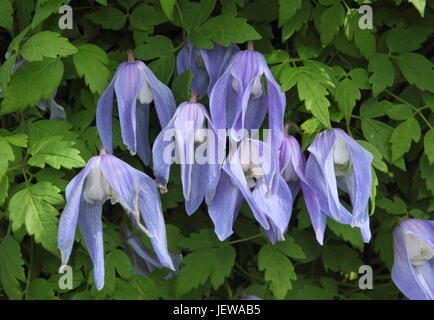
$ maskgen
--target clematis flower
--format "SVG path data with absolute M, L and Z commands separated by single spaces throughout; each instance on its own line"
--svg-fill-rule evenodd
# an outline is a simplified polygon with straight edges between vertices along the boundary
M 434 221 L 430 221 L 418 219 L 410 219 L 400 223 L 395 229 L 393 233 L 394 243 L 393 242 L 394 252 L 394 263 L 392 269 L 392 279 L 397 286 L 405 296 L 412 300 L 434 300 Z
M 85 167 L 68 185 L 66 189 L 67 204 L 60 219 L 58 235 L 58 247 L 61 252 L 63 266 L 67 264 L 72 250 L 77 223 L 87 246 L 94 268 L 94 277 L 97 290 L 101 290 L 104 285 L 104 256 L 102 226 L 102 206 L 109 198 L 113 204 L 119 202 L 127 214 L 139 229 L 149 236 L 159 261 L 162 265 L 174 270 L 174 266 L 168 251 L 167 246 L 164 218 L 161 209 L 161 204 L 157 187 L 154 181 L 146 175 L 113 156 L 108 154 L 102 149 L 101 154 L 90 159 Z M 141 215 L 145 225 L 140 222 Z
M 305 176 L 307 184 L 314 193 L 308 201 L 312 206 L 308 208 L 318 240 L 322 245 L 327 216 L 338 222 L 360 228 L 363 241 L 368 243 L 371 237 L 368 208 L 370 195 L 372 187 L 372 174 L 371 170 L 372 154 L 361 146 L 341 129 L 333 129 L 324 131 L 317 135 L 308 149 L 310 153 L 305 170 Z M 339 199 L 338 188 L 348 194 L 352 205 L 352 214 L 343 206 Z
M 196 48 L 188 41 L 185 46 L 179 51 L 177 58 L 177 75 L 191 69 L 193 76 L 191 84 L 191 91 L 196 93 L 201 96 L 207 94 L 209 95 L 215 83 L 226 69 L 233 55 L 239 51 L 239 48 L 234 44 L 232 44 L 228 47 L 224 47 L 214 42 L 214 48 L 209 50 Z
M 159 260 L 156 254 L 147 248 L 143 243 L 139 236 L 134 234 L 125 223 L 120 226 L 120 229 L 128 245 L 128 247 L 125 252 L 129 258 L 132 266 L 132 273 L 144 276 L 147 276 L 151 272 L 156 269 L 165 267 Z M 166 277 L 167 278 L 174 276 L 178 273 L 180 265 L 182 258 L 182 254 L 174 254 L 170 252 L 169 253 L 172 260 L 175 270 L 171 270 Z
M 244 139 L 239 145 L 230 152 L 223 167 L 224 171 L 221 176 L 214 198 L 207 202 L 209 214 L 214 223 L 217 236 L 222 241 L 232 234 L 232 228 L 244 197 L 247 201 L 255 217 L 272 243 L 284 240 L 284 233 L 286 233 L 292 210 L 293 197 L 288 185 L 280 173 L 277 158 L 268 144 L 257 140 L 249 139 Z
M 196 95 L 193 94 L 191 102 L 182 103 L 177 109 L 175 115 L 167 126 L 160 132 L 155 141 L 153 148 L 153 156 L 154 174 L 161 189 L 165 189 L 168 181 L 171 165 L 173 160 L 177 160 L 181 166 L 181 177 L 185 202 L 186 210 L 189 215 L 193 214 L 198 208 L 205 198 L 213 198 L 220 175 L 221 161 L 217 160 L 219 155 L 217 150 L 218 144 L 217 134 L 214 130 L 207 111 L 203 105 L 196 102 Z M 201 155 L 203 148 L 206 153 L 203 159 L 198 159 L 197 154 Z M 174 151 L 177 159 L 171 155 Z
M 98 130 L 102 143 L 108 152 L 112 154 L 112 119 L 114 94 L 116 94 L 121 128 L 121 133 L 124 144 L 133 155 L 137 153 L 144 163 L 148 165 L 150 158 L 150 145 L 148 136 L 149 132 L 149 118 L 150 104 L 154 102 L 161 127 L 163 128 L 168 124 L 174 113 L 176 106 L 172 92 L 166 85 L 159 81 L 150 69 L 141 61 L 135 61 L 132 52 L 128 50 L 128 61 L 121 64 L 117 70 L 110 84 L 98 101 L 96 113 L 96 121 Z
M 253 50 L 250 43 L 248 50 L 238 52 L 233 58 L 223 75 L 217 80 L 211 92 L 210 99 L 210 110 L 212 121 L 217 129 L 232 129 L 230 137 L 237 143 L 247 136 L 243 135 L 243 130 L 258 129 L 262 124 L 268 109 L 269 127 L 271 131 L 271 146 L 276 149 L 279 149 L 283 136 L 283 119 L 286 101 L 285 95 L 282 91 L 272 75 L 262 54 Z

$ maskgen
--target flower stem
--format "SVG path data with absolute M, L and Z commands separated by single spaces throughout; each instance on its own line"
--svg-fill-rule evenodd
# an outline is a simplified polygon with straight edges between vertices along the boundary
M 231 245 L 252 240 L 257 238 L 262 237 L 262 233 L 258 233 L 258 234 L 248 237 L 232 241 L 226 243 L 226 245 Z
M 128 62 L 135 62 L 135 60 L 133 50 L 129 49 L 127 51 L 128 58 Z
M 254 50 L 253 41 L 248 41 L 247 46 L 247 50 L 253 51 Z

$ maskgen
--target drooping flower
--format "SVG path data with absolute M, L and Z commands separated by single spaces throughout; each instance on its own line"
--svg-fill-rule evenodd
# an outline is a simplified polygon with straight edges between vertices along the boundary
M 333 129 L 324 131 L 317 135 L 312 143 L 308 148 L 310 155 L 306 163 L 305 174 L 306 181 L 315 194 L 310 198 L 312 207 L 308 209 L 311 217 L 318 241 L 322 243 L 327 216 L 338 222 L 360 228 L 363 241 L 369 243 L 371 236 L 369 221 L 369 200 L 372 187 L 372 174 L 371 170 L 372 154 L 365 149 L 341 129 Z M 347 193 L 351 201 L 352 209 L 351 214 L 342 204 L 339 198 L 338 189 Z
M 187 70 L 191 70 L 193 76 L 191 84 L 191 91 L 196 93 L 201 96 L 207 94 L 209 95 L 215 83 L 226 69 L 234 54 L 238 52 L 239 48 L 234 44 L 231 44 L 228 48 L 215 43 L 213 49 L 200 49 L 195 47 L 188 41 L 185 46 L 179 51 L 177 58 L 177 75 Z
M 58 235 L 58 247 L 61 252 L 62 264 L 66 265 L 69 259 L 74 242 L 77 223 L 87 246 L 94 268 L 94 277 L 97 290 L 101 290 L 104 285 L 104 256 L 102 222 L 101 217 L 103 203 L 110 199 L 112 203 L 119 202 L 125 211 L 139 229 L 149 236 L 159 261 L 162 265 L 174 270 L 173 263 L 168 252 L 164 219 L 161 209 L 161 204 L 156 183 L 149 177 L 143 173 L 131 167 L 126 163 L 113 156 L 107 154 L 103 148 L 101 154 L 90 159 L 85 168 L 67 185 L 66 194 L 67 203 L 60 219 Z M 145 224 L 141 224 L 140 216 Z
M 153 158 L 154 174 L 160 187 L 164 189 L 167 184 L 169 176 L 171 164 L 175 160 L 179 162 L 181 167 L 181 177 L 185 202 L 186 210 L 189 215 L 193 214 L 198 208 L 205 198 L 213 198 L 220 175 L 221 161 L 218 160 L 218 136 L 214 130 L 207 111 L 202 104 L 195 102 L 195 94 L 193 94 L 192 101 L 183 103 L 178 107 L 174 116 L 167 126 L 160 132 L 155 141 L 153 148 Z M 198 159 L 198 156 L 203 156 L 203 159 Z
M 282 91 L 272 75 L 262 54 L 253 50 L 249 45 L 249 50 L 241 51 L 235 54 L 226 70 L 220 78 L 216 82 L 211 92 L 210 99 L 210 110 L 212 121 L 217 129 L 232 129 L 230 136 L 234 141 L 238 142 L 246 137 L 243 133 L 243 129 L 247 130 L 254 129 L 259 129 L 264 120 L 268 109 L 269 127 L 271 134 L 271 138 L 270 143 L 273 148 L 279 149 L 283 136 L 283 119 L 286 101 L 285 95 Z
M 224 240 L 232 234 L 232 228 L 244 197 L 247 201 L 255 217 L 272 243 L 283 240 L 288 226 L 292 211 L 293 197 L 288 185 L 280 173 L 277 156 L 268 144 L 257 140 L 249 139 L 244 139 L 239 145 L 230 152 L 223 167 L 224 171 L 221 176 L 214 198 L 207 201 L 209 214 L 215 225 L 215 232 L 220 240 Z
M 130 260 L 132 267 L 132 273 L 144 276 L 146 276 L 151 272 L 156 269 L 165 267 L 159 260 L 156 254 L 150 250 L 144 245 L 142 241 L 138 235 L 134 235 L 133 233 L 126 224 L 121 224 L 120 229 L 127 242 L 128 246 L 125 251 Z M 172 270 L 167 274 L 166 279 L 176 275 L 178 273 L 180 265 L 182 258 L 182 254 L 174 254 L 170 252 L 169 253 L 174 266 L 175 270 Z
M 138 154 L 142 161 L 148 165 L 150 158 L 150 145 L 148 137 L 149 131 L 149 118 L 150 104 L 154 102 L 161 127 L 164 128 L 169 122 L 175 112 L 176 104 L 171 90 L 157 78 L 149 68 L 141 61 L 135 61 L 131 51 L 128 51 L 128 61 L 121 64 L 118 68 L 110 84 L 98 101 L 96 113 L 96 121 L 98 130 L 102 143 L 108 152 L 112 154 L 112 118 L 114 93 L 116 95 L 119 114 L 122 138 L 124 143 L 132 154 Z
M 430 221 L 418 219 L 410 219 L 400 223 L 395 229 L 393 233 L 394 243 L 393 242 L 394 252 L 394 263 L 392 269 L 392 280 L 405 296 L 412 300 L 434 300 L 434 221 Z

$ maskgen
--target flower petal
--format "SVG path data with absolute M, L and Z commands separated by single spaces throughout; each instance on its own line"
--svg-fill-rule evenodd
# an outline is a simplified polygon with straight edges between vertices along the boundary
M 113 153 L 112 138 L 112 115 L 113 111 L 114 89 L 114 84 L 116 80 L 117 76 L 117 71 L 111 82 L 98 101 L 96 111 L 96 123 L 99 135 L 102 143 L 104 147 L 109 154 Z
M 150 160 L 151 156 L 151 149 L 149 139 L 149 120 L 150 104 L 142 104 L 138 103 L 136 110 L 136 129 L 137 151 L 138 155 L 145 165 L 149 165 Z

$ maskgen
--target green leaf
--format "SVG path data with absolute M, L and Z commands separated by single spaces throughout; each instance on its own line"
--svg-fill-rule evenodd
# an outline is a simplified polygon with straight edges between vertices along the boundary
M 164 13 L 169 19 L 173 20 L 174 14 L 174 9 L 176 4 L 176 0 L 160 0 L 160 3 Z
M 357 142 L 363 146 L 366 149 L 373 155 L 373 159 L 372 164 L 374 168 L 381 171 L 386 173 L 388 172 L 388 168 L 386 163 L 382 160 L 383 156 L 379 150 L 375 146 L 370 143 L 366 141 L 361 140 L 357 140 Z
M 9 203 L 8 209 L 9 211 L 9 217 L 12 222 L 12 230 L 17 231 L 24 223 L 29 234 L 34 235 L 36 242 L 41 244 L 47 250 L 58 256 L 57 241 L 57 236 L 58 212 L 53 205 L 63 204 L 63 197 L 59 194 L 60 190 L 48 182 L 39 182 L 39 183 L 29 186 L 14 194 Z
M 377 206 L 385 210 L 387 213 L 392 214 L 400 215 L 401 214 L 406 214 L 408 209 L 406 204 L 399 196 L 395 195 L 394 194 L 393 199 L 393 200 L 386 198 L 382 198 L 377 201 Z
M 426 156 L 422 156 L 420 162 L 420 166 L 419 166 L 421 174 L 421 179 L 425 180 L 427 188 L 432 194 L 434 197 L 434 164 L 429 164 L 428 160 Z
M 298 11 L 296 15 L 291 18 L 287 24 L 283 26 L 282 31 L 282 41 L 286 41 L 287 40 L 297 31 L 299 31 L 308 20 L 310 16 L 312 10 L 312 6 L 310 2 L 311 1 L 302 1 L 302 5 L 300 10 Z
M 57 12 L 63 0 L 51 0 L 49 1 L 38 1 L 37 5 L 36 6 L 36 11 L 33 17 L 33 19 L 31 25 L 31 29 L 35 29 L 40 23 L 44 21 L 55 12 Z
M 319 28 L 321 43 L 323 47 L 327 46 L 334 38 L 337 34 L 341 25 L 343 24 L 345 16 L 345 11 L 343 6 L 337 1 L 335 4 L 325 10 L 322 14 L 320 18 L 320 28 Z
M 340 81 L 335 90 L 335 98 L 341 111 L 344 113 L 346 120 L 349 123 L 352 113 L 352 111 L 355 106 L 357 100 L 360 100 L 361 94 L 359 88 L 355 82 L 348 78 L 346 78 Z
M 157 10 L 152 6 L 145 4 L 141 4 L 135 8 L 133 12 L 129 15 L 129 19 L 131 26 L 135 29 L 145 31 L 149 31 L 149 28 L 167 21 L 166 16 L 162 12 Z
M 289 236 L 285 236 L 285 241 L 280 241 L 276 243 L 276 246 L 278 250 L 279 250 L 287 256 L 292 258 L 299 259 L 303 259 L 307 258 L 301 246 L 298 245 L 295 241 L 295 239 Z
M 164 56 L 173 56 L 174 48 L 171 40 L 164 36 L 157 35 L 157 36 L 147 38 L 147 43 L 146 43 L 137 47 L 134 51 L 134 55 L 138 58 L 142 60 L 149 60 L 157 58 Z
M 17 55 L 13 54 L 11 56 L 6 59 L 6 60 L 0 68 L 0 87 L 4 89 L 7 85 L 13 72 L 13 70 L 16 60 L 16 56 Z
M 431 33 L 430 29 L 419 26 L 415 26 L 407 28 L 401 25 L 399 25 L 390 31 L 387 37 L 387 44 L 389 48 L 389 53 L 401 53 L 414 51 L 420 48 L 423 42 L 425 42 L 428 37 Z
M 391 144 L 392 160 L 394 162 L 410 150 L 411 145 L 412 141 L 417 142 L 419 141 L 421 134 L 421 129 L 418 121 L 414 118 L 410 118 L 402 123 L 394 129 L 390 139 Z
M 374 36 L 371 31 L 372 30 L 366 29 L 362 30 L 357 26 L 354 31 L 354 39 L 356 47 L 359 49 L 363 57 L 367 58 L 365 59 L 370 59 L 373 54 L 375 53 L 376 49 L 376 40 Z
M 352 228 L 351 226 L 342 224 L 335 221 L 331 219 L 327 219 L 327 225 L 333 233 L 350 243 L 355 247 L 361 251 L 362 251 L 364 246 L 359 229 L 357 228 Z
M 179 104 L 183 102 L 188 101 L 191 95 L 191 90 L 190 90 L 192 78 L 193 76 L 191 70 L 188 70 L 178 75 L 173 82 L 172 86 L 172 90 L 177 104 Z
M 427 155 L 429 163 L 432 164 L 434 163 L 434 129 L 430 129 L 425 135 L 424 140 L 424 150 L 426 155 Z
M 418 10 L 421 16 L 424 17 L 425 8 L 426 4 L 426 0 L 408 0 L 408 2 L 412 3 L 414 7 Z
M 0 177 L 0 205 L 1 207 L 4 203 L 8 195 L 9 181 L 7 175 L 2 176 L 4 177 Z
M 265 280 L 271 282 L 270 287 L 276 299 L 283 299 L 288 291 L 292 288 L 291 281 L 297 279 L 292 262 L 290 261 L 288 257 L 274 246 L 268 243 L 260 249 L 258 256 L 258 267 L 260 271 L 265 271 Z
M 397 57 L 398 64 L 404 76 L 410 84 L 415 84 L 421 91 L 429 90 L 430 92 L 434 92 L 434 76 L 433 63 L 421 54 L 413 53 L 404 53 Z
M 171 78 L 173 73 L 175 69 L 176 60 L 174 56 L 170 55 L 171 56 L 162 56 L 160 59 L 156 60 L 149 64 L 149 67 L 154 73 L 158 79 L 167 84 Z
M 28 143 L 28 136 L 25 134 L 15 134 L 13 135 L 4 137 L 9 143 L 18 147 L 25 148 L 27 147 Z
M 360 116 L 364 118 L 375 118 L 380 117 L 386 115 L 390 108 L 392 108 L 393 104 L 386 100 L 377 101 L 379 100 L 375 98 L 370 98 L 363 103 L 360 108 Z
M 387 110 L 387 114 L 391 119 L 396 120 L 405 120 L 409 119 L 413 117 L 413 112 L 411 108 L 407 105 L 403 104 L 400 104 L 396 105 L 391 105 L 391 107 Z
M 322 259 L 325 266 L 329 269 L 336 272 L 341 271 L 348 273 L 351 272 L 358 272 L 359 267 L 365 263 L 359 258 L 357 253 L 353 250 L 346 246 L 340 245 L 333 245 L 329 244 L 323 248 Z
M 20 247 L 16 240 L 12 236 L 8 235 L 3 238 L 0 244 L 0 277 L 2 286 L 9 298 L 13 300 L 21 299 L 22 293 L 20 286 L 20 281 L 23 282 L 25 281 L 25 276 L 23 267 L 24 263 L 22 256 Z
M 135 275 L 131 275 L 132 279 L 128 282 L 118 278 L 116 280 L 116 288 L 114 292 L 113 298 L 117 300 L 157 300 L 159 297 L 159 292 L 158 288 L 155 283 L 151 278 Z
M 203 0 L 199 2 L 184 1 L 180 2 L 180 9 L 183 16 L 183 25 L 185 30 L 190 34 L 192 30 L 199 26 L 209 17 L 213 10 L 216 4 L 216 0 Z
M 127 255 L 122 251 L 118 249 L 114 249 L 116 250 L 113 250 L 108 254 L 107 259 L 111 259 L 116 271 L 122 278 L 127 280 L 131 278 L 132 267 L 130 263 L 130 261 Z
M 213 41 L 218 43 L 223 46 L 227 47 L 232 43 L 242 43 L 251 40 L 257 40 L 262 38 L 261 35 L 256 32 L 254 28 L 247 23 L 246 19 L 223 15 L 210 18 L 202 25 L 194 29 L 191 35 L 191 40 L 193 44 L 199 47 L 207 49 L 213 49 Z M 233 30 L 237 30 L 237 32 L 233 32 Z
M 76 143 L 71 141 L 65 141 L 62 136 L 55 136 L 42 139 L 33 144 L 29 152 L 33 156 L 28 160 L 28 165 L 44 168 L 46 163 L 47 164 L 58 170 L 62 166 L 68 169 L 83 167 L 85 165 L 85 161 L 80 157 L 80 151 L 72 147 Z
M 386 160 L 390 161 L 391 157 L 390 145 L 389 141 L 393 131 L 393 128 L 386 124 L 382 122 L 376 120 L 370 119 L 362 119 L 362 129 L 364 136 L 368 142 L 377 147 Z
M 42 278 L 38 278 L 31 281 L 28 290 L 28 299 L 31 300 L 58 300 L 59 298 L 55 296 L 53 288 L 50 285 L 47 280 Z
M 0 27 L 2 27 L 10 31 L 12 31 L 13 27 L 13 9 L 12 4 L 10 0 L 0 0 Z
M 73 61 L 78 74 L 80 77 L 84 77 L 86 83 L 92 92 L 102 94 L 106 87 L 109 81 L 111 73 L 107 67 L 109 60 L 107 55 L 104 50 L 97 46 L 92 44 L 85 44 L 78 47 L 78 52 L 73 55 Z
M 0 178 L 4 176 L 8 168 L 9 162 L 15 160 L 15 156 L 14 155 L 13 150 L 9 143 L 5 137 L 0 136 Z
M 126 17 L 124 13 L 120 10 L 116 8 L 112 7 L 105 7 L 107 8 L 102 8 L 88 15 L 87 14 L 87 18 L 96 24 L 101 25 L 102 28 L 112 30 L 118 30 L 122 29 L 126 21 Z
M 35 106 L 41 99 L 48 100 L 52 95 L 60 83 L 62 78 L 64 69 L 63 64 L 60 60 L 50 59 L 45 59 L 39 62 L 31 62 L 25 64 L 12 75 L 10 82 L 4 91 L 4 99 L 1 106 L 0 116 L 1 115 L 24 109 L 29 106 Z
M 279 22 L 278 26 L 280 27 L 288 23 L 295 14 L 301 7 L 302 5 L 302 0 L 279 0 Z
M 297 81 L 297 86 L 299 98 L 305 102 L 306 109 L 311 112 L 313 116 L 317 118 L 325 128 L 331 128 L 330 119 L 328 108 L 330 106 L 330 102 L 326 97 L 328 94 L 328 92 L 321 83 L 310 77 L 305 74 L 299 74 Z
M 177 297 L 181 297 L 195 288 L 205 283 L 209 279 L 215 290 L 223 284 L 225 278 L 229 276 L 235 261 L 235 250 L 231 245 L 218 248 L 212 248 L 193 252 L 183 258 L 183 262 L 184 266 L 180 269 L 176 282 L 176 293 Z
M 52 58 L 65 57 L 73 54 L 77 52 L 77 49 L 69 42 L 67 38 L 62 37 L 59 33 L 47 31 L 43 31 L 34 35 L 29 39 L 25 42 L 21 50 L 21 53 L 24 59 L 28 61 L 41 61 L 45 57 Z
M 373 89 L 373 93 L 374 97 L 378 96 L 382 92 L 388 87 L 393 85 L 394 81 L 394 68 L 387 55 L 380 53 L 376 53 L 370 58 L 369 63 L 368 70 L 373 73 L 369 80 L 372 85 Z

